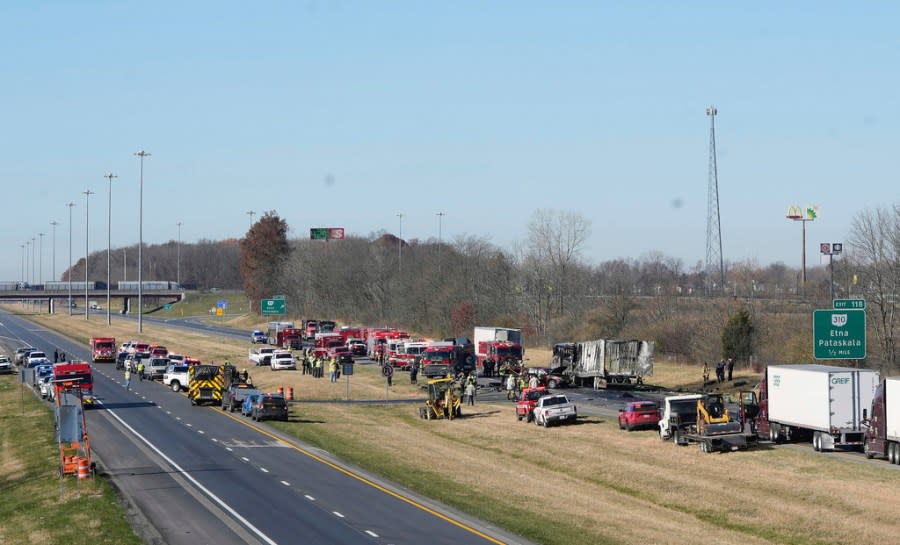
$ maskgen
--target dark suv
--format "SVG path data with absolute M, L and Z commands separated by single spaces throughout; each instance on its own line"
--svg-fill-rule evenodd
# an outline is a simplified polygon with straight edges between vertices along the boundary
M 251 418 L 256 421 L 261 421 L 265 419 L 276 419 L 286 421 L 288 420 L 288 405 L 283 395 L 275 394 L 260 394 L 251 409 Z

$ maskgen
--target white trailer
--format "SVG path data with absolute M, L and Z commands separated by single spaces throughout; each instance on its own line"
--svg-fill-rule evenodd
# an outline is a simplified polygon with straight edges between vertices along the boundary
M 862 446 L 864 441 L 864 422 L 879 383 L 879 374 L 876 370 L 858 369 L 814 364 L 810 365 L 768 365 L 765 382 L 766 392 L 761 392 L 761 404 L 760 419 L 768 419 L 769 437 L 777 440 L 811 436 L 815 451 L 832 450 L 837 446 Z
M 475 326 L 473 336 L 473 343 L 478 359 L 478 363 L 481 363 L 486 355 L 484 343 L 499 342 L 508 342 L 520 345 L 524 357 L 524 346 L 522 330 L 514 328 L 495 327 Z
M 576 343 L 575 363 L 569 368 L 574 383 L 592 382 L 594 389 L 606 384 L 628 384 L 635 382 L 639 384 L 643 382 L 643 377 L 653 375 L 653 345 L 652 341 L 630 340 L 605 340 L 601 339 Z

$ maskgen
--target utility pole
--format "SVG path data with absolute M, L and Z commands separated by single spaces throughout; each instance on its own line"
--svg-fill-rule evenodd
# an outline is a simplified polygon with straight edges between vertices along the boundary
M 26 282 L 25 271 L 26 264 L 25 255 L 25 244 L 21 244 L 22 254 L 22 263 L 21 280 L 23 284 L 22 287 L 24 290 L 24 283 Z
M 75 205 L 75 203 L 71 202 L 66 205 L 69 209 L 69 264 L 67 273 L 68 285 L 68 310 L 70 317 L 72 314 L 72 209 Z
M 398 248 L 398 273 L 402 272 L 402 223 L 403 213 L 398 213 L 397 216 L 399 219 L 399 225 Z
M 26 240 L 26 250 L 25 271 L 26 283 L 31 284 L 32 280 L 29 273 L 30 269 L 30 262 L 31 244 L 30 240 Z
M 83 193 L 86 197 L 86 231 L 85 254 L 85 304 L 84 309 L 86 322 L 89 318 L 90 306 L 88 303 L 89 291 L 88 280 L 88 271 L 89 249 L 89 196 L 96 193 L 88 189 Z
M 715 133 L 715 118 L 718 110 L 712 106 L 706 109 L 706 115 L 710 117 L 710 138 L 708 180 L 708 195 L 706 239 L 706 261 L 707 295 L 712 295 L 714 291 L 721 290 L 724 294 L 725 284 L 724 265 L 722 251 L 720 216 L 718 187 Z M 719 282 L 719 290 L 713 290 L 714 278 Z
M 127 282 L 127 249 L 123 247 L 123 282 Z
M 178 232 L 177 257 L 177 263 L 176 284 L 180 287 L 180 258 L 181 236 L 181 227 L 183 223 L 179 221 L 177 222 Z
M 37 277 L 35 274 L 35 252 L 37 244 L 36 243 L 36 237 L 32 237 L 31 242 L 31 275 L 32 283 L 37 284 Z
M 46 235 L 43 233 L 39 233 L 40 240 L 39 253 L 39 267 L 38 271 L 39 273 L 38 277 L 39 281 L 38 284 L 43 285 L 42 267 L 43 245 L 43 237 Z
M 253 211 L 247 211 L 246 213 L 250 218 L 250 227 L 252 230 L 253 224 L 253 217 L 257 214 Z
M 56 252 L 56 228 L 59 223 L 55 221 L 51 221 L 50 223 L 52 227 L 52 278 L 56 281 L 56 266 L 55 262 Z
M 439 271 L 441 267 L 442 233 L 442 219 L 445 214 L 442 210 L 435 214 L 438 216 L 438 267 Z
M 139 157 L 140 161 L 140 179 L 139 202 L 139 236 L 138 259 L 138 332 L 143 333 L 142 300 L 143 291 L 142 280 L 142 248 L 143 244 L 142 235 L 142 226 L 143 209 L 142 205 L 143 187 L 143 164 L 144 158 L 152 155 L 144 150 L 134 153 L 134 155 Z
M 108 325 L 111 325 L 111 312 L 110 308 L 111 296 L 111 223 L 111 188 L 113 178 L 119 177 L 109 172 L 108 172 L 103 176 L 108 179 L 108 236 L 107 259 L 107 292 L 106 303 L 107 319 Z

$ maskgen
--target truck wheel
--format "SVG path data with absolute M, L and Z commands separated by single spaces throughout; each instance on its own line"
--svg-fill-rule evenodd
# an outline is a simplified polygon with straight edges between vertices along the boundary
M 674 429 L 672 433 L 672 438 L 673 442 L 677 445 L 682 445 L 681 441 L 680 432 L 678 429 Z
M 887 451 L 888 456 L 888 460 L 890 464 L 897 464 L 897 449 L 895 443 L 889 443 Z
M 628 432 L 631 432 L 633 429 L 632 425 L 630 423 L 626 423 L 625 428 Z
M 534 420 L 534 416 L 533 413 L 528 413 L 525 418 L 526 418 L 526 422 L 529 423 L 533 421 Z
M 558 385 L 558 382 L 554 379 L 550 379 L 547 384 L 547 387 L 550 389 L 556 389 Z
M 522 415 L 517 412 L 516 415 L 516 417 L 517 421 L 521 421 L 523 417 Z
M 868 441 L 865 441 L 863 447 L 863 452 L 866 458 L 870 459 L 874 458 L 874 452 L 871 451 Z
M 666 438 L 662 429 L 660 427 L 659 432 L 659 438 L 661 441 L 665 441 L 666 439 Z
M 173 380 L 172 382 L 171 380 L 170 386 L 173 392 L 179 392 L 180 390 L 180 385 L 178 381 L 177 380 Z
M 548 428 L 549 426 L 549 421 L 548 421 L 545 416 L 542 423 L 544 428 Z
M 814 451 L 818 452 L 821 451 L 821 440 L 820 431 L 819 433 L 818 431 L 814 433 L 812 441 Z

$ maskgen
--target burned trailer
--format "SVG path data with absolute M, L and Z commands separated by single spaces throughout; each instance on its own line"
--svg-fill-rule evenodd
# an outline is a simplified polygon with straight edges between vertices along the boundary
M 611 384 L 643 384 L 643 377 L 653 375 L 653 342 L 638 340 L 603 340 L 583 341 L 576 344 L 574 361 L 568 368 L 572 383 L 595 388 L 605 387 Z

